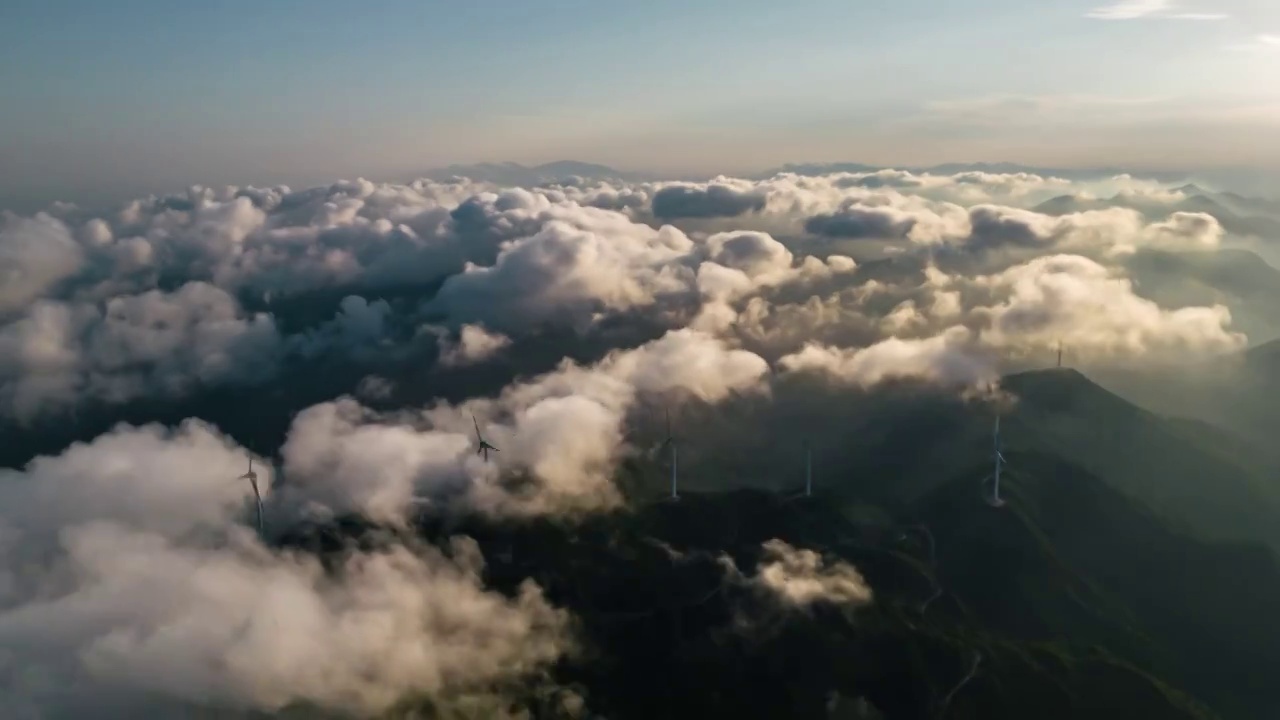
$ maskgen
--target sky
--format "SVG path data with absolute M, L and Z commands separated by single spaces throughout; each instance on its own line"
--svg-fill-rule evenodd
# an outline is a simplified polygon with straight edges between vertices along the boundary
M 165 2 L 158 0 L 10 0 L 0 5 L 0 208 L 58 199 L 82 201 L 180 189 L 192 184 L 308 184 L 342 177 L 405 178 L 448 163 L 574 159 L 671 174 L 742 173 L 788 162 L 850 161 L 904 165 L 986 160 L 1075 166 L 1102 164 L 1165 168 L 1280 167 L 1280 6 L 1269 0 L 1073 0 L 1037 3 L 1020 0 L 774 0 L 605 2 L 600 0 L 308 0 Z

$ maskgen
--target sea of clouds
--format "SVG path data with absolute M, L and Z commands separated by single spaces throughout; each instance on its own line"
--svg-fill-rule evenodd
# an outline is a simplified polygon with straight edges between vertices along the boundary
M 1222 278 L 1190 288 L 1133 281 L 1135 258 L 1211 254 L 1260 241 L 1239 208 L 1201 203 L 1192 191 L 1124 175 L 1086 183 L 1023 173 L 934 175 L 887 171 L 700 182 L 626 182 L 572 178 L 544 187 L 501 188 L 465 180 L 380 184 L 361 179 L 312 188 L 199 187 L 101 212 L 60 203 L 32 216 L 0 215 L 0 423 L 16 431 L 73 421 L 84 407 L 104 418 L 146 402 L 180 409 L 189 398 L 273 387 L 336 364 L 361 369 L 362 379 L 321 402 L 296 407 L 282 448 L 258 448 L 266 509 L 270 527 L 353 512 L 393 528 L 421 510 L 518 518 L 603 512 L 624 502 L 616 480 L 621 461 L 643 451 L 634 428 L 666 407 L 712 408 L 733 398 L 767 403 L 779 384 L 807 378 L 839 394 L 905 379 L 959 392 L 988 386 L 1010 369 L 1048 365 L 1061 344 L 1082 367 L 1197 361 L 1239 351 L 1249 339 L 1232 321 L 1241 299 Z M 445 698 L 495 693 L 540 675 L 575 647 L 572 618 L 529 580 L 514 597 L 484 587 L 485 560 L 475 542 L 460 536 L 442 548 L 406 540 L 387 550 L 352 551 L 335 570 L 313 556 L 264 543 L 246 522 L 245 449 L 220 428 L 193 417 L 176 426 L 128 423 L 0 473 L 0 701 L 11 718 L 193 716 L 194 708 L 273 712 L 294 705 L 370 716 L 410 696 Z M 871 592 L 851 567 L 832 574 L 814 554 L 775 543 L 756 581 L 786 603 L 870 602 Z M 492 392 L 404 400 L 405 371 L 485 371 Z M 499 450 L 486 459 L 476 453 L 477 430 Z M 586 354 L 557 349 L 581 341 L 596 349 Z

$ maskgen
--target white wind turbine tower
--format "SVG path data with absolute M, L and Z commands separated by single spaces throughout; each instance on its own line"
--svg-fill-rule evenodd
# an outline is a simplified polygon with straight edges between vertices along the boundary
M 811 444 L 807 438 L 804 442 L 805 456 L 806 461 L 805 468 L 805 486 L 804 497 L 812 497 L 812 449 Z
M 237 479 L 243 480 L 247 479 L 250 483 L 254 493 L 256 502 L 257 518 L 257 523 L 260 534 L 264 529 L 264 520 L 262 500 L 260 493 L 258 482 L 258 475 L 253 469 L 253 457 L 251 453 L 248 458 L 249 463 L 247 472 Z
M 1005 506 L 1005 501 L 999 496 L 999 484 L 1003 467 L 1006 461 L 1002 456 L 999 430 L 1000 416 L 998 412 L 995 418 L 993 437 L 993 448 L 994 468 L 993 473 L 984 479 L 984 484 L 987 479 L 992 480 L 993 486 L 992 494 L 986 498 L 987 503 L 993 507 L 999 508 Z
M 669 408 L 665 409 L 666 425 L 666 436 L 663 442 L 663 446 L 669 446 L 671 453 L 671 492 L 669 499 L 674 501 L 679 500 L 678 489 L 678 460 L 677 439 L 672 430 Z

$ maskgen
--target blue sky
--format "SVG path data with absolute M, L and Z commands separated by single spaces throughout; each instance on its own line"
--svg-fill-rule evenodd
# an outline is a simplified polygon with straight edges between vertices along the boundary
M 85 197 L 173 189 L 190 184 L 305 183 L 344 177 L 398 178 L 451 162 L 511 160 L 529 163 L 568 158 L 667 172 L 739 172 L 790 161 L 937 162 L 963 160 L 1003 160 L 1081 165 L 1100 162 L 1171 166 L 1280 164 L 1280 7 L 1274 0 L 1124 0 L 1056 0 L 1047 3 L 1022 0 L 415 0 L 114 0 L 6 0 L 0 7 L 0 207 L 39 197 Z

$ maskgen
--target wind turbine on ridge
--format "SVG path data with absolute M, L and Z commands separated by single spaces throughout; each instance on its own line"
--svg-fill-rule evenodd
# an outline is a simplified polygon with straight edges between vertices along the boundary
M 498 452 L 498 449 L 487 442 L 481 434 L 478 422 L 472 413 L 473 422 L 478 443 L 477 452 L 478 455 L 483 455 L 484 460 L 488 462 L 488 451 Z
M 673 501 L 679 500 L 678 487 L 678 460 L 677 439 L 673 432 L 671 422 L 669 408 L 665 408 L 666 428 L 666 436 L 662 444 L 663 448 L 669 446 L 671 451 L 671 492 L 669 499 Z
M 236 479 L 249 481 L 253 490 L 255 496 L 257 513 L 257 523 L 260 534 L 264 529 L 264 520 L 262 500 L 260 493 L 258 482 L 258 475 L 253 469 L 253 456 L 249 453 L 248 460 L 248 471 Z
M 991 495 L 986 498 L 986 502 L 993 507 L 998 508 L 1002 507 L 1006 504 L 999 494 L 999 485 L 1003 466 L 1007 462 L 1001 453 L 1000 432 L 1000 415 L 998 411 L 995 418 L 993 437 L 993 447 L 994 469 L 992 474 L 983 479 L 983 485 L 988 479 L 993 481 L 993 490 Z
M 804 439 L 804 444 L 806 462 L 805 469 L 805 484 L 804 497 L 812 497 L 812 449 L 811 444 L 808 439 Z

